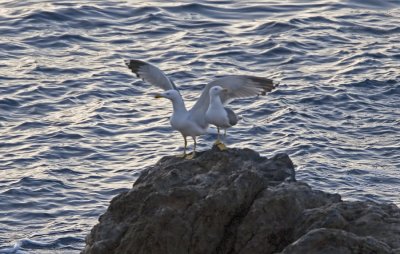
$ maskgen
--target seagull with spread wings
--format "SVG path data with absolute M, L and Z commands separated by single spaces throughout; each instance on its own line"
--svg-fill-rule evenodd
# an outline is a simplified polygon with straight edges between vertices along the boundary
M 196 148 L 196 137 L 206 133 L 210 123 L 206 119 L 206 113 L 210 105 L 210 89 L 217 86 L 222 88 L 224 92 L 219 95 L 222 105 L 226 105 L 234 99 L 250 97 L 258 95 L 264 95 L 275 88 L 273 81 L 269 79 L 245 75 L 231 75 L 215 79 L 206 85 L 197 101 L 190 110 L 187 110 L 184 101 L 175 84 L 157 67 L 147 62 L 139 60 L 126 60 L 125 62 L 129 69 L 145 82 L 163 89 L 165 92 L 156 94 L 155 98 L 166 98 L 172 101 L 173 111 L 170 121 L 172 128 L 179 131 L 182 135 L 184 139 L 184 152 L 183 157 L 190 159 L 195 156 Z M 187 143 L 187 137 L 192 137 L 194 144 L 193 153 L 190 155 L 186 155 Z

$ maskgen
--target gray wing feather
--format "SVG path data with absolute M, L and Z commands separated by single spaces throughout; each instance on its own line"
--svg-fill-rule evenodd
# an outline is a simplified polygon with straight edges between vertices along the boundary
M 168 78 L 170 82 L 172 85 L 173 89 L 179 91 L 176 86 L 176 85 L 172 80 L 171 78 Z
M 190 111 L 195 118 L 200 120 L 198 124 L 203 125 L 203 126 L 207 124 L 204 116 L 208 108 L 209 104 L 209 91 L 211 87 L 216 86 L 220 86 L 227 89 L 225 93 L 220 95 L 221 100 L 225 105 L 232 101 L 233 99 L 250 97 L 260 95 L 264 95 L 277 87 L 271 79 L 260 77 L 244 75 L 232 75 L 218 78 L 206 85 L 201 95 Z
M 233 126 L 237 124 L 238 120 L 238 119 L 236 115 L 232 109 L 225 107 L 224 108 L 226 111 L 228 116 L 229 122 L 230 125 Z
M 263 78 L 262 77 L 248 76 L 242 75 L 244 76 L 230 76 L 214 81 L 216 83 L 212 86 L 218 85 L 222 87 L 227 89 L 227 91 L 221 95 L 221 99 L 224 104 L 227 104 L 233 100 L 237 98 L 245 98 L 254 96 L 259 95 L 264 95 L 269 92 L 276 88 L 276 86 L 271 79 Z
M 178 90 L 176 86 L 160 69 L 153 65 L 149 63 L 145 62 L 141 60 L 126 60 L 125 63 L 130 70 L 134 73 L 135 73 L 137 77 L 142 79 L 148 83 L 163 89 L 164 90 Z

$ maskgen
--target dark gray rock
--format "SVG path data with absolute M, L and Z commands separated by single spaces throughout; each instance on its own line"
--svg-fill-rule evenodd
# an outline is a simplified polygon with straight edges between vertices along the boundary
M 322 228 L 315 229 L 308 232 L 294 243 L 285 248 L 281 254 L 294 254 L 299 253 L 316 254 L 320 253 L 329 254 L 350 254 L 354 253 L 367 254 L 376 254 L 380 253 L 385 254 L 389 254 L 393 252 L 388 245 L 369 236 L 364 237 L 360 237 L 352 233 L 347 232 L 343 230 Z
M 187 160 L 174 157 L 164 157 L 156 165 L 144 170 L 129 192 L 122 193 L 113 199 L 106 213 L 100 217 L 100 221 L 86 238 L 86 248 L 82 253 L 100 254 L 125 253 L 277 253 L 396 253 L 400 248 L 400 210 L 394 205 L 378 204 L 370 202 L 342 202 L 339 195 L 313 190 L 305 183 L 296 182 L 293 164 L 287 155 L 279 154 L 270 159 L 260 157 L 258 153 L 248 149 L 231 149 L 222 152 L 216 149 L 200 153 L 194 160 Z

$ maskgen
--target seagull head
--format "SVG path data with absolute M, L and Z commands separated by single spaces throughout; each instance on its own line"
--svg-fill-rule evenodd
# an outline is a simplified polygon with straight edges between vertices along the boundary
M 210 91 L 210 95 L 215 95 L 213 96 L 220 95 L 222 91 L 223 92 L 229 91 L 227 89 L 220 86 L 215 86 L 211 88 Z
M 172 101 L 174 101 L 180 98 L 181 98 L 181 96 L 177 90 L 168 90 L 162 93 L 159 93 L 155 94 L 154 98 L 166 98 Z

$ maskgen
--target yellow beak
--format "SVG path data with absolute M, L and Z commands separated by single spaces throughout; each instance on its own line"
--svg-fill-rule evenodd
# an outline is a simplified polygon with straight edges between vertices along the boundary
M 158 94 L 153 97 L 158 99 L 159 98 L 164 98 L 160 95 Z

